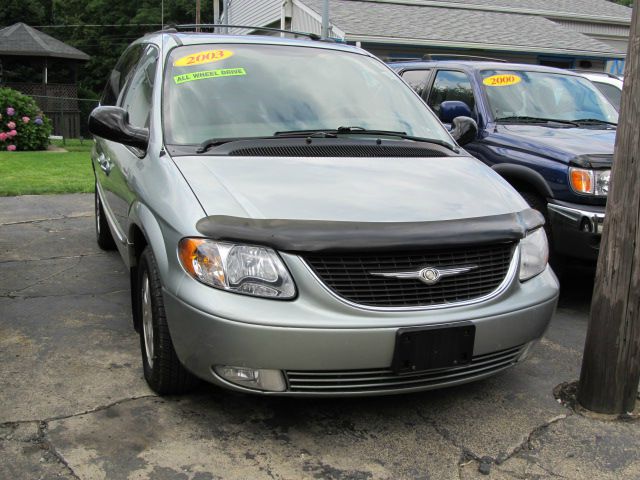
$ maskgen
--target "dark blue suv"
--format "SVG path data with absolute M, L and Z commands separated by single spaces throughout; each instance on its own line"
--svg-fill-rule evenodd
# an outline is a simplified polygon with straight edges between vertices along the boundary
M 447 60 L 443 61 L 414 61 L 389 64 L 426 102 L 445 124 L 451 124 L 456 117 L 471 117 L 478 123 L 478 134 L 463 146 L 470 153 L 490 166 L 519 191 L 532 207 L 542 212 L 547 221 L 547 231 L 557 258 L 565 256 L 583 259 L 596 259 L 598 253 L 607 197 L 618 115 L 615 109 L 591 83 L 579 74 L 548 67 L 495 62 Z

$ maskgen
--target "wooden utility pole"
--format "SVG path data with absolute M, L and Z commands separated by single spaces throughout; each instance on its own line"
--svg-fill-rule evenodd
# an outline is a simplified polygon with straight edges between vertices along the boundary
M 594 412 L 609 414 L 621 414 L 633 411 L 635 406 L 640 376 L 640 129 L 638 123 L 640 119 L 640 28 L 637 0 L 634 5 L 617 137 L 603 233 L 597 268 L 596 279 L 578 392 L 578 400 L 581 406 Z

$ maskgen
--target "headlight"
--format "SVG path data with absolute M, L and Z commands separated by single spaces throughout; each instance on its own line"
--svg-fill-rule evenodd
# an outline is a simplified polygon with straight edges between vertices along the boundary
M 546 234 L 543 228 L 541 227 L 527 235 L 524 239 L 520 241 L 520 270 L 519 277 L 521 281 L 527 280 L 541 273 L 546 267 L 548 260 L 548 244 Z
M 293 281 L 283 262 L 275 251 L 269 248 L 257 246 L 220 242 L 199 238 L 184 238 L 179 243 L 179 258 L 184 269 L 192 276 L 203 283 L 219 289 L 256 296 L 285 299 L 294 297 L 296 293 Z
M 588 194 L 600 196 L 606 196 L 609 190 L 610 170 L 593 170 L 571 167 L 569 171 L 570 182 L 572 189 L 578 193 Z

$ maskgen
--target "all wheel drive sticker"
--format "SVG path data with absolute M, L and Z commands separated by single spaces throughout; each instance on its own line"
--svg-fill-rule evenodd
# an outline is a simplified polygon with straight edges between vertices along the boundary
M 201 71 L 183 74 L 174 76 L 174 80 L 176 84 L 180 84 L 197 80 L 220 77 L 241 76 L 247 75 L 244 68 L 231 68 L 229 69 L 221 69 Z
M 179 67 L 188 67 L 211 63 L 230 58 L 234 53 L 228 50 L 205 50 L 180 58 L 174 62 L 174 66 Z M 181 74 L 173 76 L 175 84 L 180 84 L 197 80 L 222 77 L 243 76 L 247 74 L 244 68 L 226 68 L 222 69 L 206 70 Z
M 487 86 L 497 87 L 514 85 L 518 83 L 522 80 L 518 75 L 512 74 L 499 74 L 488 77 L 483 80 L 483 84 Z

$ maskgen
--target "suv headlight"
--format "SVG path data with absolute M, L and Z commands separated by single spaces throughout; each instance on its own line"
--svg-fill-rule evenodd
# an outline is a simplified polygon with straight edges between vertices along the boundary
M 611 170 L 593 170 L 571 167 L 569 170 L 570 184 L 573 190 L 578 193 L 595 195 L 598 196 L 608 196 Z
M 527 280 L 543 272 L 548 262 L 548 244 L 545 229 L 541 227 L 536 230 L 528 234 L 525 238 L 520 241 L 520 270 L 519 277 L 521 281 Z
M 203 283 L 216 288 L 233 292 L 262 297 L 285 299 L 293 298 L 296 293 L 295 285 L 282 260 L 274 250 L 265 247 L 214 241 L 200 238 L 183 238 L 179 243 L 178 249 L 180 261 L 184 269 L 193 277 Z

